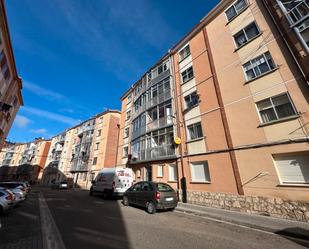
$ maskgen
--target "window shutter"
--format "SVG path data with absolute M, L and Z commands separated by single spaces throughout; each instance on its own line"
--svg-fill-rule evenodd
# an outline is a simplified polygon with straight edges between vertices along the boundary
M 302 155 L 300 156 L 275 156 L 274 158 L 280 177 L 282 183 L 295 183 L 300 184 L 309 183 L 309 155 Z

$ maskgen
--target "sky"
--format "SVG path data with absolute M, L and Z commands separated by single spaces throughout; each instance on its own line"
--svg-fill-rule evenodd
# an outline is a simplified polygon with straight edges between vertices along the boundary
M 49 138 L 106 109 L 120 109 L 121 104 L 120 99 L 121 95 L 133 84 L 175 44 L 201 20 L 220 0 L 130 0 L 34 0 L 12 1 L 6 0 L 6 6 L 10 33 L 18 72 L 23 81 L 23 90 L 24 106 L 19 110 L 7 139 L 12 142 L 28 142 L 37 137 Z

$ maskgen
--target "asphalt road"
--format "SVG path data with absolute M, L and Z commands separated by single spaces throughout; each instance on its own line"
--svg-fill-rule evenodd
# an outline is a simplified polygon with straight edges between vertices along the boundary
M 148 249 L 153 248 L 166 249 L 171 248 L 184 249 L 203 248 L 234 249 L 249 248 L 266 249 L 270 248 L 291 249 L 306 248 L 299 243 L 277 235 L 230 224 L 222 223 L 208 219 L 176 212 L 160 212 L 153 215 L 147 214 L 144 210 L 132 207 L 123 207 L 120 200 L 104 200 L 100 197 L 90 197 L 86 191 L 61 190 L 55 190 L 43 189 L 43 195 L 61 238 L 66 249 L 88 249 L 107 248 L 120 249 L 135 248 Z M 18 227 L 24 219 L 32 219 L 32 223 L 23 228 L 29 231 L 28 238 L 39 232 L 35 227 L 40 213 L 38 206 L 38 196 L 34 193 L 25 203 L 11 212 L 2 219 L 3 227 L 0 231 L 0 248 L 14 248 L 1 246 L 1 244 L 12 242 L 13 225 Z M 22 225 L 16 233 L 22 233 Z M 25 248 L 15 247 L 19 249 Z

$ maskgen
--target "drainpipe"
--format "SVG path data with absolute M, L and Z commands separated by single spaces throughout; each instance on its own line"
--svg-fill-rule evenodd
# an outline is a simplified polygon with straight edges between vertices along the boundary
M 116 156 L 115 160 L 115 164 L 114 168 L 116 168 L 118 155 L 118 148 L 119 144 L 120 130 L 120 124 L 117 124 L 118 133 L 117 140 Z
M 226 140 L 228 146 L 230 159 L 231 159 L 232 167 L 235 180 L 237 189 L 239 195 L 244 195 L 244 191 L 242 185 L 239 171 L 235 153 L 232 141 L 232 139 L 227 120 L 227 118 L 220 89 L 218 80 L 214 64 L 213 57 L 211 50 L 207 32 L 206 27 L 206 25 L 203 29 L 203 34 L 206 46 L 209 59 L 211 74 L 213 75 L 213 79 L 215 88 L 216 95 L 219 105 L 221 114 L 221 118 L 224 129 Z
M 179 123 L 180 118 L 179 115 L 179 111 L 181 111 L 178 104 L 178 99 L 176 83 L 175 78 L 175 74 L 174 61 L 171 52 L 171 50 L 168 50 L 171 63 L 172 79 L 174 87 L 174 94 L 175 104 L 176 112 L 175 110 L 176 116 L 176 123 L 177 133 L 181 140 L 181 144 L 179 146 L 180 160 L 182 177 L 180 178 L 179 174 L 178 165 L 178 160 L 176 161 L 177 163 L 177 178 L 178 176 L 177 184 L 178 190 L 179 188 L 179 178 L 180 180 L 180 184 L 182 192 L 182 201 L 183 203 L 187 203 L 187 192 L 186 179 L 184 171 L 183 158 L 183 151 L 182 146 L 183 140 L 181 135 L 181 131 Z

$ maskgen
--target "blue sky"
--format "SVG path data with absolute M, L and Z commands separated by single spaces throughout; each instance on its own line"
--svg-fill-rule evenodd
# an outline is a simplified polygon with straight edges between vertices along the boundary
M 129 1 L 121 0 L 25 0 L 21 1 L 6 1 L 7 12 L 11 37 L 18 71 L 20 76 L 23 80 L 23 88 L 24 106 L 20 109 L 7 139 L 13 142 L 21 142 L 30 141 L 37 137 L 41 136 L 48 138 L 106 109 L 119 109 L 121 104 L 119 98 L 128 88 L 172 46 L 178 41 L 204 16 L 220 1 L 194 0 L 190 1 L 180 0 L 133 0 Z

